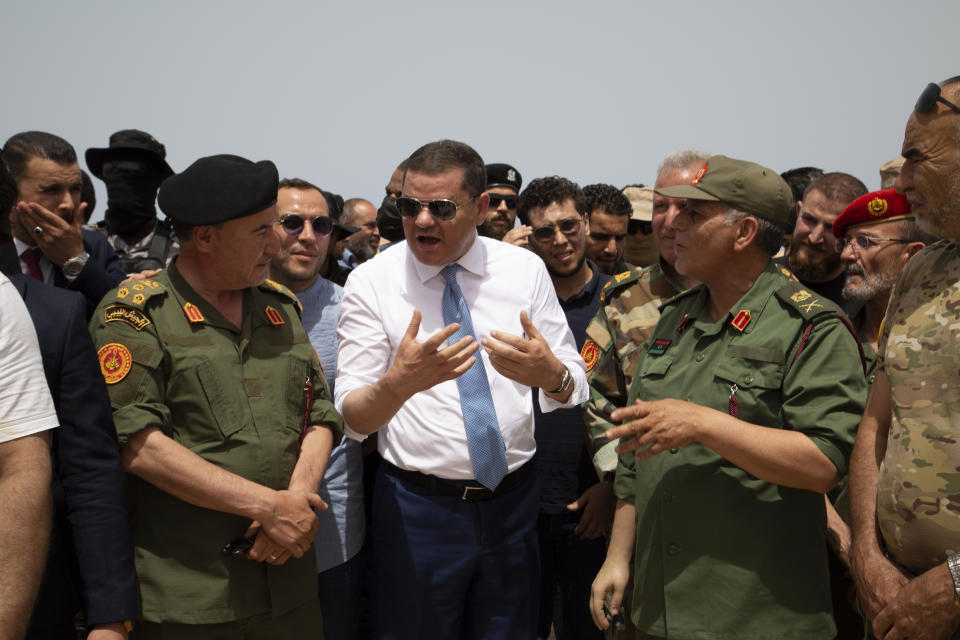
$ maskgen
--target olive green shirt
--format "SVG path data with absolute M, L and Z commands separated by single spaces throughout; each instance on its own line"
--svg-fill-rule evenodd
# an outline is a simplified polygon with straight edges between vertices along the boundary
M 635 503 L 637 514 L 632 618 L 642 633 L 669 638 L 830 638 L 834 636 L 826 555 L 824 497 L 818 493 L 776 485 L 760 480 L 698 443 L 637 463 L 631 454 L 620 456 L 615 486 L 618 497 Z M 770 265 L 761 273 L 750 290 L 716 323 L 709 317 L 707 288 L 698 286 L 664 304 L 660 320 L 644 347 L 627 401 L 677 398 L 736 415 L 747 423 L 802 432 L 844 473 L 867 392 L 855 337 L 836 315 L 840 310 Z
M 268 282 L 243 291 L 243 327 L 238 330 L 186 283 L 174 263 L 154 280 L 132 281 L 107 294 L 91 320 L 91 329 L 109 391 L 121 448 L 135 433 L 152 426 L 209 462 L 259 484 L 278 490 L 287 487 L 298 456 L 307 402 L 304 386 L 309 378 L 314 389 L 308 424 L 325 424 L 334 431 L 334 442 L 339 441 L 343 423 L 334 408 L 317 357 L 301 325 L 295 297 L 282 287 Z M 278 567 L 237 556 L 223 557 L 219 551 L 227 543 L 243 536 L 251 519 L 193 506 L 133 475 L 128 475 L 128 497 L 143 620 L 195 624 L 221 623 L 263 613 L 278 615 L 317 597 L 315 554 L 311 551 Z

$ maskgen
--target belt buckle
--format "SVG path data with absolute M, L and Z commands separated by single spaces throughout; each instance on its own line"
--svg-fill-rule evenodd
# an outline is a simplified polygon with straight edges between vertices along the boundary
M 477 487 L 473 486 L 465 486 L 461 499 L 465 501 L 469 499 L 468 497 L 470 490 L 477 491 L 482 491 L 487 490 L 486 487 L 481 486 Z

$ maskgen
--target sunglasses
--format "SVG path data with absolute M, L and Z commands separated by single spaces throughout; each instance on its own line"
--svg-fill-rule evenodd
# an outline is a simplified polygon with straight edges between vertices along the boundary
M 458 210 L 476 198 L 478 196 L 473 196 L 466 201 L 460 204 L 448 199 L 437 199 L 426 202 L 409 196 L 402 196 L 397 199 L 397 206 L 401 214 L 406 217 L 412 218 L 416 218 L 425 206 L 436 219 L 443 221 L 447 221 L 454 218 Z
M 649 221 L 633 220 L 628 221 L 628 235 L 635 235 L 639 232 L 644 235 L 648 235 L 652 233 L 652 222 Z
M 929 83 L 919 96 L 915 106 L 915 110 L 920 113 L 925 113 L 931 111 L 935 106 L 937 102 L 944 104 L 950 108 L 956 113 L 960 113 L 960 107 L 947 100 L 941 96 L 941 85 L 934 83 Z M 958 79 L 958 77 L 954 77 L 944 82 L 946 84 Z
M 579 233 L 581 226 L 581 218 L 568 218 L 561 221 L 555 225 L 544 225 L 533 230 L 532 234 L 536 241 L 542 243 L 553 242 L 557 228 L 566 236 L 570 237 Z
M 292 213 L 283 215 L 279 218 L 279 222 L 284 231 L 289 235 L 294 236 L 298 235 L 303 231 L 305 223 L 304 217 L 299 214 Z M 322 237 L 327 236 L 332 232 L 333 226 L 333 219 L 323 216 L 317 216 L 310 221 L 315 235 Z
M 911 241 L 899 238 L 885 238 L 869 236 L 864 234 L 857 234 L 851 238 L 837 239 L 837 248 L 841 253 L 847 245 L 853 243 L 855 250 L 867 250 L 875 244 L 879 244 L 882 242 L 887 242 L 906 243 Z
M 506 203 L 506 207 L 509 209 L 516 209 L 518 200 L 518 196 L 514 195 L 506 195 L 489 193 L 489 207 L 492 209 L 497 209 L 501 203 Z

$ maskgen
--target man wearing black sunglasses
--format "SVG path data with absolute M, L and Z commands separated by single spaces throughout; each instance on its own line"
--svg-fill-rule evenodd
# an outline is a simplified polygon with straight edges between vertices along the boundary
M 489 198 L 489 204 L 485 218 L 478 228 L 480 235 L 504 241 L 514 245 L 526 247 L 530 228 L 514 227 L 517 214 L 517 201 L 522 182 L 522 176 L 514 167 L 505 163 L 486 164 L 487 185 L 485 191 Z
M 538 574 L 536 522 L 540 492 L 534 468 L 533 388 L 538 388 L 540 406 L 546 411 L 578 404 L 587 398 L 583 364 L 544 265 L 534 253 L 476 234 L 488 208 L 484 163 L 476 151 L 462 143 L 444 140 L 422 146 L 408 158 L 399 205 L 406 242 L 355 268 L 345 288 L 338 330 L 340 341 L 335 397 L 352 434 L 357 439 L 376 431 L 382 457 L 373 502 L 373 637 L 406 639 L 478 637 L 535 638 Z
M 853 538 L 852 567 L 862 605 L 878 638 L 954 637 L 960 626 L 960 554 L 960 526 L 955 507 L 960 465 L 957 427 L 960 354 L 957 345 L 957 325 L 960 320 L 960 244 L 960 76 L 938 84 L 931 83 L 923 90 L 906 125 L 902 149 L 905 162 L 894 188 L 907 197 L 920 228 L 943 238 L 913 256 L 902 271 L 892 294 L 878 342 L 879 362 L 868 405 L 862 417 L 851 462 L 851 503 Z

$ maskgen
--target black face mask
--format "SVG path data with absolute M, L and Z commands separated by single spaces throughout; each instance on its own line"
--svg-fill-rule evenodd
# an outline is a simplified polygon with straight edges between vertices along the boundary
M 124 237 L 132 235 L 146 227 L 148 222 L 156 220 L 155 200 L 161 180 L 155 175 L 137 176 L 105 177 L 108 197 L 108 207 L 105 213 L 105 221 L 108 234 L 116 234 Z
M 378 210 L 376 222 L 381 236 L 391 241 L 398 241 L 404 239 L 404 233 L 402 223 L 402 218 L 396 203 L 396 199 L 390 196 L 386 196 L 381 206 Z

